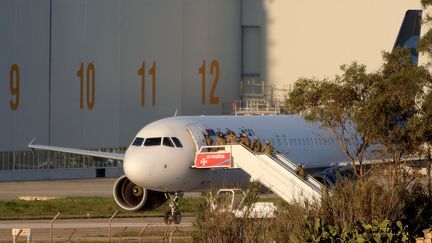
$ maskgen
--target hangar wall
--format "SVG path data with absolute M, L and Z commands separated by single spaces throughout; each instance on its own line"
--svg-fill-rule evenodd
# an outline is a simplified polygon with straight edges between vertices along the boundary
M 30 137 L 38 137 L 47 143 L 49 135 L 49 15 L 49 0 L 38 0 L 30 1 L 18 0 L 16 1 L 0 1 L 0 85 L 0 151 L 9 151 L 22 149 Z
M 382 51 L 390 51 L 393 47 L 403 20 L 405 13 L 408 9 L 421 9 L 420 0 L 338 0 L 316 1 L 270 0 L 242 0 L 242 20 L 243 26 L 257 26 L 261 28 L 260 45 L 260 63 L 258 73 L 258 80 L 264 80 L 280 88 L 289 88 L 299 77 L 314 77 L 318 78 L 331 77 L 340 72 L 339 67 L 343 64 L 349 64 L 353 61 L 366 64 L 369 70 L 375 70 L 379 68 L 382 62 Z
M 34 137 L 38 137 L 38 143 L 81 148 L 113 148 L 126 146 L 138 130 L 149 122 L 172 115 L 177 110 L 179 115 L 222 114 L 223 106 L 239 98 L 239 79 L 264 80 L 278 87 L 288 88 L 300 77 L 330 77 L 339 72 L 339 66 L 356 60 L 367 65 L 371 71 L 378 68 L 381 62 L 381 52 L 392 48 L 406 10 L 420 8 L 419 0 L 339 0 L 317 1 L 269 0 L 1 0 L 0 5 L 0 104 L 0 151 L 18 151 L 26 149 L 26 144 Z
M 28 142 L 34 137 L 38 137 L 38 143 L 85 148 L 110 148 L 127 146 L 138 130 L 151 121 L 173 115 L 177 109 L 179 115 L 222 114 L 223 103 L 230 103 L 239 97 L 241 26 L 241 0 L 32 0 L 0 0 L 0 54 L 0 151 L 24 150 Z

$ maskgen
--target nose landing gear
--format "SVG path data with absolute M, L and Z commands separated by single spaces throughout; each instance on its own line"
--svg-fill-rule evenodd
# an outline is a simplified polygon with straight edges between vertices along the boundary
M 166 211 L 164 217 L 164 221 L 166 224 L 170 224 L 174 223 L 175 224 L 179 224 L 181 221 L 181 215 L 178 206 L 178 204 L 180 200 L 183 196 L 183 192 L 177 192 L 175 193 L 166 193 L 166 197 L 170 199 L 170 203 L 169 204 L 170 208 L 171 209 Z

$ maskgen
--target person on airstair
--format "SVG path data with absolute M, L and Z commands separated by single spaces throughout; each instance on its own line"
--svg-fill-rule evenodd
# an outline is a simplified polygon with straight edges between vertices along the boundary
M 273 147 L 271 145 L 269 140 L 267 140 L 266 139 L 265 144 L 262 149 L 262 152 L 270 156 L 272 156 L 273 152 Z
M 298 176 L 304 180 L 305 178 L 305 171 L 303 165 L 300 163 L 298 163 L 296 167 L 295 171 Z
M 230 130 L 228 130 L 227 133 L 227 143 L 230 144 L 239 144 L 239 143 L 235 134 L 236 133 Z
M 260 153 L 262 150 L 262 146 L 258 138 L 258 137 L 257 138 L 255 135 L 254 140 L 252 144 L 251 149 L 254 153 Z
M 205 132 L 204 135 L 206 146 L 211 146 L 213 145 L 213 141 L 207 132 Z M 211 152 L 212 150 L 211 148 L 207 148 L 208 152 Z
M 217 131 L 217 136 L 215 145 L 218 146 L 222 146 L 226 145 L 226 139 L 223 133 L 219 131 L 218 133 Z M 217 148 L 217 151 L 224 150 L 223 148 Z
M 250 140 L 247 134 L 246 133 L 242 133 L 241 137 L 240 138 L 240 143 L 247 147 L 247 148 L 251 148 L 251 145 Z

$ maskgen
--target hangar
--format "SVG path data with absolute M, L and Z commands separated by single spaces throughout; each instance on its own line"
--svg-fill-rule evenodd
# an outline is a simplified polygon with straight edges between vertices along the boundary
M 241 97 L 240 81 L 254 80 L 281 90 L 288 90 L 299 77 L 328 77 L 338 73 L 340 65 L 356 61 L 365 64 L 372 70 L 379 68 L 382 52 L 392 49 L 406 11 L 421 8 L 419 0 L 338 0 L 316 1 L 271 0 L 9 0 L 0 1 L 0 104 L 0 169 L 16 169 L 18 161 L 24 168 L 36 168 L 45 160 L 53 160 L 53 156 L 26 154 L 26 146 L 32 138 L 37 137 L 38 143 L 92 149 L 113 149 L 122 148 L 129 144 L 135 132 L 151 121 L 174 115 L 225 114 L 231 112 L 231 103 Z M 32 166 L 22 165 L 27 161 L 38 164 Z

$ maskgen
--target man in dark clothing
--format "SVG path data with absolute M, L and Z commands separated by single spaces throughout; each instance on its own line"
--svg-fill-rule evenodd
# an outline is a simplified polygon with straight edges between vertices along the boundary
M 219 146 L 226 145 L 226 141 L 225 137 L 222 132 L 218 132 L 218 135 L 216 139 L 216 145 Z
M 229 134 L 227 136 L 227 143 L 230 144 L 238 144 L 238 141 L 236 136 L 234 132 L 229 130 Z
M 268 140 L 266 140 L 265 144 L 262 149 L 262 152 L 270 156 L 272 156 L 273 152 L 273 148 L 270 144 L 270 141 Z
M 254 140 L 252 144 L 251 149 L 254 153 L 260 153 L 262 149 L 262 146 L 258 138 L 256 137 L 254 137 Z
M 247 134 L 246 133 L 242 133 L 242 135 L 240 139 L 240 143 L 244 145 L 249 148 L 250 148 L 251 142 L 250 144 L 250 140 Z
M 298 176 L 303 179 L 305 179 L 305 171 L 303 165 L 299 163 L 300 164 L 297 164 L 295 171 Z
M 205 133 L 204 134 L 205 141 L 207 146 L 212 146 L 213 144 L 213 142 L 211 138 L 207 132 Z M 207 148 L 207 151 L 210 152 L 211 152 L 212 149 L 211 148 Z

